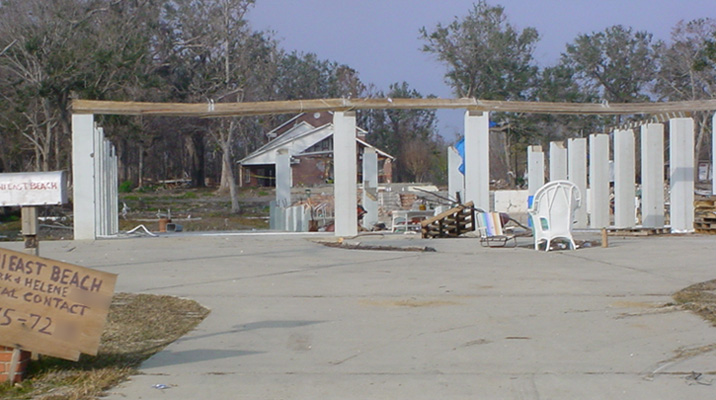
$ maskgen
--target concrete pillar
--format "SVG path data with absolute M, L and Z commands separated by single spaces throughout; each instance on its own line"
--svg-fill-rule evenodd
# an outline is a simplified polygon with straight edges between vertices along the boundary
M 270 217 L 269 221 L 271 230 L 276 230 L 281 231 L 285 230 L 285 212 L 283 207 L 278 206 L 275 200 L 270 202 Z
M 288 149 L 283 148 L 276 151 L 276 167 L 275 165 L 276 172 L 275 176 L 276 182 L 276 203 L 278 207 L 286 208 L 291 206 L 291 169 L 290 160 L 291 156 Z
M 549 181 L 562 180 L 566 180 L 568 175 L 567 172 L 567 150 L 564 145 L 564 141 L 550 142 L 549 159 L 549 174 L 550 172 Z
M 716 112 L 712 119 L 712 177 L 712 194 L 716 196 Z
M 93 114 L 73 114 L 72 119 L 73 204 L 74 210 L 74 240 L 93 240 L 100 236 L 115 235 L 118 231 L 118 192 L 117 159 L 114 147 L 109 141 L 105 140 L 103 129 L 95 126 Z
M 692 232 L 694 219 L 694 121 L 690 118 L 678 118 L 670 120 L 670 138 L 669 142 L 670 152 L 670 219 L 672 232 Z
M 489 116 L 488 112 L 477 112 L 467 110 L 465 116 L 465 202 L 472 201 L 476 207 L 485 210 L 490 210 L 489 193 Z
M 335 236 L 355 236 L 357 232 L 357 193 L 356 126 L 356 119 L 355 112 L 334 112 L 334 179 L 335 209 Z
M 586 228 L 588 224 L 587 203 L 586 205 L 587 195 L 587 138 L 574 138 L 568 140 L 568 180 L 575 184 L 579 188 L 582 200 L 582 205 L 576 212 L 576 222 L 573 226 L 576 228 Z
M 461 201 L 464 202 L 465 196 L 465 182 L 464 175 L 459 170 L 459 168 L 462 163 L 462 158 L 455 147 L 450 146 L 447 148 L 448 162 L 448 194 L 451 199 L 457 200 L 456 193 L 459 193 Z
M 589 140 L 589 202 L 591 213 L 589 220 L 591 228 L 601 229 L 610 225 L 610 189 L 609 144 L 609 135 L 605 134 L 591 134 Z
M 72 157 L 73 179 L 74 240 L 92 240 L 96 239 L 95 227 L 96 217 L 95 212 L 96 206 L 95 183 L 94 150 L 94 116 L 90 114 L 72 114 Z
M 115 146 L 110 144 L 109 153 L 107 159 L 109 177 L 108 178 L 109 183 L 108 188 L 109 192 L 108 196 L 109 200 L 108 204 L 109 210 L 108 219 L 109 217 L 108 235 L 116 235 L 119 231 L 119 204 L 118 200 L 119 194 L 118 167 L 118 159 Z M 107 141 L 108 145 L 111 142 Z
M 528 146 L 527 150 L 528 166 L 528 195 L 533 196 L 538 189 L 543 186 L 545 182 L 544 165 L 544 154 L 541 146 Z
M 618 228 L 631 228 L 635 226 L 636 205 L 634 201 L 636 194 L 634 186 L 636 172 L 634 158 L 635 147 L 634 138 L 634 131 L 629 130 L 618 130 L 614 131 L 614 226 Z
M 630 228 L 635 226 L 635 212 L 636 208 L 635 199 L 635 140 L 633 130 L 615 130 L 614 135 L 614 205 L 615 214 L 614 221 L 615 228 Z
M 96 126 L 94 130 L 94 142 L 95 152 L 93 158 L 95 173 L 95 199 L 96 203 L 95 214 L 95 235 L 100 236 L 103 234 L 106 222 L 106 211 L 105 207 L 106 203 L 106 194 L 104 182 L 106 175 L 106 167 L 104 163 L 105 155 L 105 145 L 103 128 Z
M 362 166 L 363 176 L 363 183 L 362 204 L 367 213 L 363 216 L 363 227 L 370 231 L 378 221 L 378 158 L 375 149 L 366 147 L 363 154 Z
M 642 226 L 659 228 L 664 226 L 665 221 L 664 214 L 664 128 L 663 124 L 648 124 L 641 127 L 641 200 Z

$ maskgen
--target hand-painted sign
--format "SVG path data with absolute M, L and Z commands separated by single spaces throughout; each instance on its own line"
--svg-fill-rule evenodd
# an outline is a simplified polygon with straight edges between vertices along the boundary
M 25 206 L 58 205 L 67 203 L 66 176 L 63 171 L 54 171 L 52 172 L 10 173 L 0 174 L 0 206 Z
M 0 345 L 16 347 L 35 352 L 76 361 L 81 353 L 96 355 L 114 289 L 117 275 L 0 248 Z

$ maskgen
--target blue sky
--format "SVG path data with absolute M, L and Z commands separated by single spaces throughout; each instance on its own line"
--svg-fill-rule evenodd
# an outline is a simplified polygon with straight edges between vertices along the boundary
M 285 49 L 316 53 L 320 58 L 346 64 L 357 70 L 362 81 L 373 84 L 380 90 L 386 90 L 391 83 L 406 81 L 423 95 L 431 94 L 446 98 L 454 97 L 442 78 L 447 69 L 430 55 L 419 51 L 423 43 L 419 38 L 419 29 L 424 26 L 430 31 L 439 23 L 448 24 L 456 17 L 464 17 L 472 7 L 472 0 L 256 0 L 256 4 L 247 16 L 255 30 L 273 30 Z M 571 43 L 577 35 L 601 31 L 610 26 L 620 24 L 652 33 L 658 39 L 668 41 L 671 30 L 678 22 L 707 17 L 716 18 L 716 2 L 712 0 L 504 0 L 487 2 L 492 5 L 504 5 L 509 22 L 519 29 L 535 27 L 541 35 L 534 57 L 542 67 L 556 64 L 567 43 Z M 441 134 L 447 138 L 462 130 L 462 111 L 439 111 Z

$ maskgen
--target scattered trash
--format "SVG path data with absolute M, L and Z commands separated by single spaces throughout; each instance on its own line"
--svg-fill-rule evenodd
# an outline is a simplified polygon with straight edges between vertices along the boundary
M 179 224 L 173 223 L 167 223 L 166 226 L 166 232 L 182 232 L 183 230 L 183 226 Z
M 324 245 L 330 247 L 340 248 L 354 250 L 370 250 L 389 251 L 422 252 L 435 252 L 437 251 L 434 247 L 407 246 L 401 247 L 395 246 L 373 245 L 368 245 L 359 243 L 349 243 L 342 240 L 344 238 L 339 238 L 338 242 L 318 242 Z
M 161 384 L 156 384 L 152 386 L 152 388 L 161 390 L 170 388 L 170 386 L 169 385 Z
M 143 225 L 140 225 L 126 232 L 127 234 L 140 233 L 142 232 L 138 232 L 140 229 L 144 231 L 147 235 L 152 236 L 157 236 L 157 235 L 151 232 Z
M 698 384 L 710 386 L 712 384 L 713 380 L 707 380 L 703 379 L 703 374 L 698 372 L 693 371 L 688 375 L 687 375 L 685 379 L 689 385 L 691 385 L 695 383 Z

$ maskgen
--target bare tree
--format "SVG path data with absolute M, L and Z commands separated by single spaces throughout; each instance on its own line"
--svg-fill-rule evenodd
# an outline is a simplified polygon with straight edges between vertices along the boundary
M 167 5 L 164 14 L 165 32 L 168 39 L 163 45 L 163 51 L 172 74 L 177 77 L 174 82 L 177 95 L 191 101 L 206 101 L 208 109 L 221 102 L 238 102 L 258 99 L 270 92 L 270 83 L 277 59 L 278 51 L 274 41 L 262 33 L 252 31 L 245 18 L 246 13 L 253 4 L 254 0 L 177 0 Z M 234 169 L 234 150 L 238 137 L 244 141 L 253 135 L 247 131 L 256 125 L 237 118 L 226 118 L 208 123 L 206 133 L 221 151 L 221 179 L 220 190 L 230 192 L 232 200 L 232 212 L 240 212 Z
M 69 163 L 70 112 L 69 105 L 73 94 L 86 98 L 103 98 L 110 95 L 120 97 L 128 93 L 136 94 L 148 75 L 146 70 L 150 60 L 148 56 L 150 34 L 145 28 L 153 24 L 146 22 L 156 16 L 154 0 L 119 2 L 108 0 L 58 0 L 50 2 L 41 0 L 3 0 L 0 4 L 0 92 L 13 107 L 2 116 L 7 128 L 21 132 L 22 136 L 33 149 L 35 169 L 60 168 L 63 157 Z
M 707 18 L 694 20 L 689 22 L 680 22 L 672 31 L 671 37 L 672 41 L 669 46 L 664 46 L 661 51 L 661 65 L 656 86 L 656 91 L 663 100 L 678 101 L 708 99 L 716 98 L 716 63 L 707 61 L 704 57 L 710 42 L 716 35 L 716 20 Z M 697 164 L 704 149 L 710 132 L 710 113 L 699 112 L 694 114 L 697 129 L 696 146 Z

